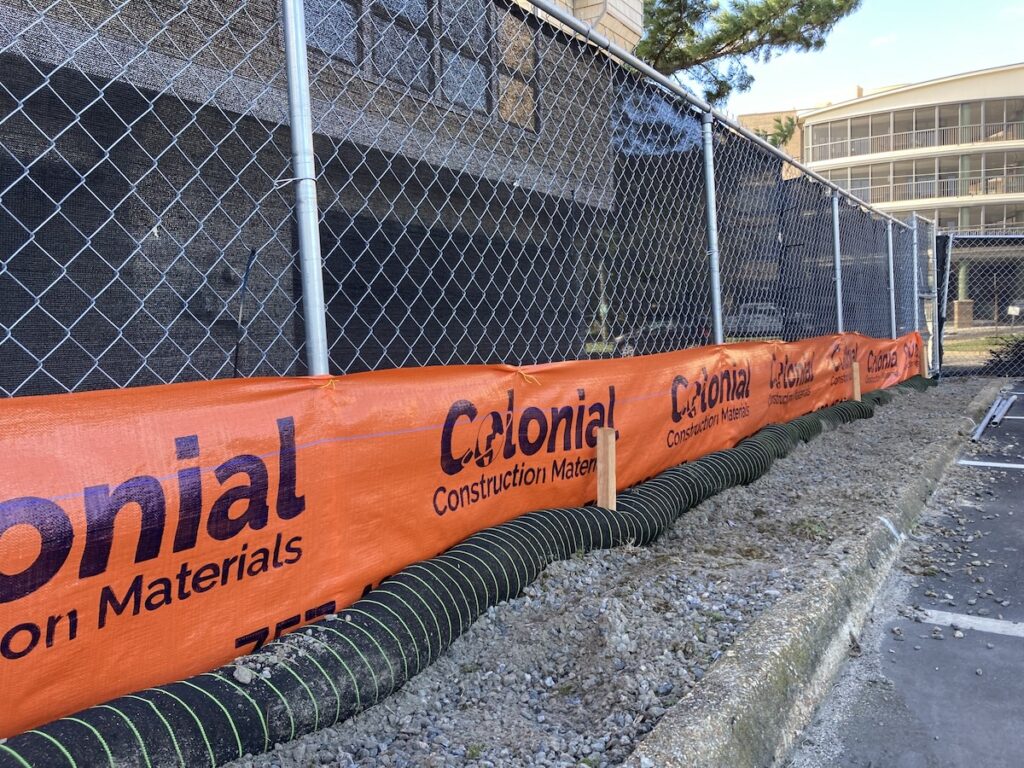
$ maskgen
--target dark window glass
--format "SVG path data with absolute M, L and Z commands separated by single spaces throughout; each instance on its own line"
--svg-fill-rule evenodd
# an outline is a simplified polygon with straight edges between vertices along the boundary
M 538 89 L 534 76 L 537 54 L 534 32 L 528 22 L 505 9 L 495 13 L 493 5 L 485 0 L 304 0 L 309 47 L 364 69 L 363 73 L 385 78 L 436 98 L 481 113 L 492 115 L 530 130 L 537 130 Z M 491 39 L 495 31 L 500 59 L 495 63 L 491 57 Z
M 937 213 L 937 221 L 939 229 L 956 229 L 959 224 L 959 209 L 954 208 L 952 209 L 940 209 Z
M 487 43 L 487 30 L 486 17 L 488 4 L 480 0 L 441 0 L 441 29 L 447 39 L 457 48 L 468 48 L 472 51 L 482 52 Z
M 501 118 L 509 122 L 531 130 L 535 130 L 535 120 L 536 108 L 534 91 L 532 87 L 522 80 L 506 75 L 499 75 L 498 112 Z
M 427 20 L 428 9 L 426 0 L 377 0 L 381 6 L 385 8 L 394 15 L 403 16 L 414 25 L 418 26 L 424 24 Z
M 1008 99 L 1006 102 L 1006 121 L 1009 123 L 1017 123 L 1024 122 L 1024 99 Z
M 984 170 L 987 176 L 1003 175 L 1005 168 L 1005 153 L 997 152 L 999 153 L 986 153 L 984 156 Z
M 890 113 L 871 115 L 871 136 L 877 136 L 886 135 L 890 133 Z
M 354 6 L 346 2 L 338 2 L 334 0 L 305 0 L 304 6 L 307 29 L 307 39 L 309 45 L 332 57 L 356 64 L 359 59 L 358 12 Z
M 913 130 L 913 122 L 914 114 L 913 110 L 904 110 L 893 113 L 893 127 L 894 133 L 901 133 L 908 132 Z
M 985 227 L 999 229 L 1003 228 L 1004 218 L 1004 206 L 1000 205 L 990 205 L 982 207 Z
M 986 125 L 1001 124 L 1004 120 L 1004 111 L 1005 105 L 1004 100 L 989 100 L 984 103 L 984 120 Z
M 982 101 L 964 103 L 960 105 L 960 124 L 965 126 L 968 125 L 980 125 L 982 116 Z
M 486 67 L 478 61 L 450 51 L 444 50 L 443 55 L 444 66 L 442 74 L 441 88 L 444 96 L 448 100 L 476 111 L 486 111 L 488 78 Z
M 423 91 L 431 91 L 432 81 L 430 62 L 430 45 L 427 40 L 399 24 L 373 16 L 372 21 L 374 41 L 371 55 L 374 71 L 379 75 Z

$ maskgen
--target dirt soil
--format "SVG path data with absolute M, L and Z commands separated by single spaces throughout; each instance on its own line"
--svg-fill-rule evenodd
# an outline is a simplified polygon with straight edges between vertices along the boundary
M 851 543 L 869 532 L 942 437 L 971 428 L 963 412 L 984 382 L 957 378 L 923 394 L 907 394 L 878 409 L 875 417 L 830 431 L 776 463 L 767 475 L 747 487 L 733 488 L 687 512 L 655 545 L 596 552 L 551 565 L 521 597 L 491 609 L 437 662 L 385 702 L 344 723 L 276 747 L 274 752 L 233 762 L 233 768 L 316 766 L 607 766 L 621 763 L 664 713 L 700 681 L 713 663 L 751 623 L 783 595 L 808 588 L 815 576 L 842 564 Z

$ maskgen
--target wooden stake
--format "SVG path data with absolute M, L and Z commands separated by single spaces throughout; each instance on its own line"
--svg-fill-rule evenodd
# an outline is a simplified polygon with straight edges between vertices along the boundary
M 920 351 L 920 375 L 924 378 L 929 378 L 929 370 L 927 357 L 926 350 L 922 347 Z
M 616 510 L 616 458 L 615 454 L 616 442 L 615 428 L 600 428 L 597 432 L 597 505 L 604 508 L 612 510 Z
M 852 366 L 853 394 L 852 399 L 855 401 L 861 401 L 862 397 L 861 384 L 860 367 L 859 362 L 853 361 Z

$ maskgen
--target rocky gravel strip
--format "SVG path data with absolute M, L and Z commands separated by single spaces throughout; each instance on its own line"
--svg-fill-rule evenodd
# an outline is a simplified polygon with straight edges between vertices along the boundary
M 902 395 L 870 419 L 846 425 L 800 447 L 749 486 L 730 489 L 689 511 L 654 545 L 595 552 L 553 564 L 518 598 L 491 609 L 452 645 L 447 654 L 385 702 L 342 724 L 277 747 L 272 753 L 233 762 L 235 768 L 324 765 L 349 766 L 600 766 L 620 764 L 666 711 L 699 682 L 711 666 L 757 616 L 785 594 L 802 590 L 824 571 L 842 566 L 850 543 L 867 534 L 929 454 L 933 443 L 969 426 L 961 414 L 983 384 L 972 380 L 951 380 L 923 394 Z

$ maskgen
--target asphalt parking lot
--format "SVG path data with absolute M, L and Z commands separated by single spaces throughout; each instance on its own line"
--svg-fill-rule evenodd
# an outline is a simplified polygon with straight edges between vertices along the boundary
M 1024 393 L 1001 424 L 988 430 L 978 444 L 966 447 L 936 494 L 936 501 L 951 500 L 931 515 L 905 546 L 900 561 L 882 591 L 859 643 L 851 642 L 851 657 L 789 760 L 790 768 L 960 768 L 1017 768 L 1024 763 L 1024 559 Z M 1024 382 L 1017 382 L 1012 391 L 1024 392 Z

